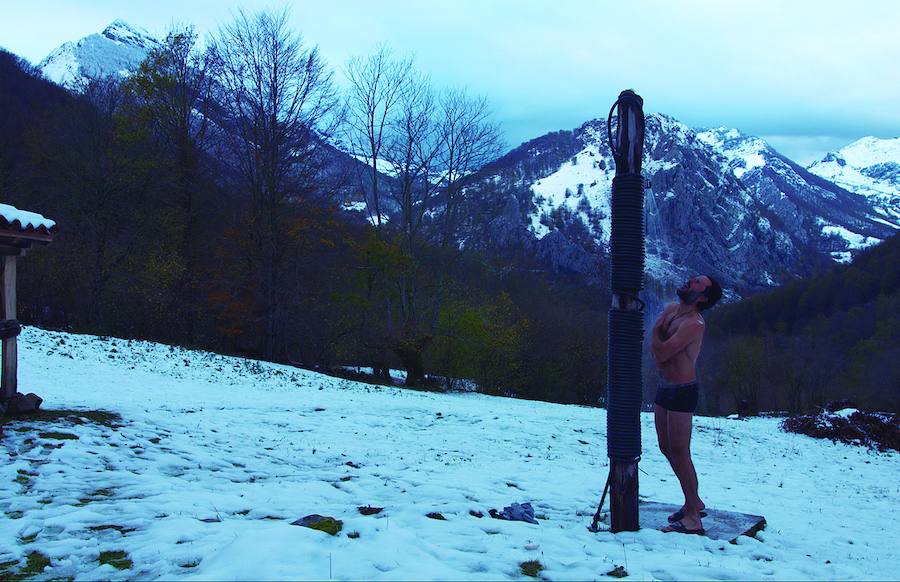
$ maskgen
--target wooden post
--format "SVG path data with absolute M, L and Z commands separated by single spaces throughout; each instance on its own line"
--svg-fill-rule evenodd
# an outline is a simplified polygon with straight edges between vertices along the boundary
M 15 336 L 2 341 L 2 377 L 0 377 L 0 399 L 5 401 L 10 399 L 17 393 L 17 339 Z M 0 256 L 0 262 L 2 262 L 2 282 L 0 282 L 0 291 L 2 291 L 2 313 L 3 319 L 16 319 L 16 256 Z
M 638 507 L 638 465 L 637 460 L 628 462 L 619 461 L 611 459 L 610 502 L 610 529 L 613 534 L 623 531 L 636 531 L 640 530 Z

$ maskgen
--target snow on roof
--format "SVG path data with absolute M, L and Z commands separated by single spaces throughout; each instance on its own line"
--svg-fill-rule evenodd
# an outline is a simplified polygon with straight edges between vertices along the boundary
M 11 205 L 0 203 L 0 227 L 10 227 L 15 230 L 26 232 L 38 231 L 44 234 L 48 234 L 57 229 L 55 221 L 48 219 L 37 213 L 18 209 Z

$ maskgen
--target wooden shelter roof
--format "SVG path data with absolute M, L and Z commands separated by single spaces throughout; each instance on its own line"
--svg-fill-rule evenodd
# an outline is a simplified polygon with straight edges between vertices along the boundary
M 22 210 L 7 204 L 0 203 L 0 244 L 23 248 L 29 248 L 33 243 L 46 244 L 52 241 L 58 230 L 55 221 L 46 218 L 38 213 Z

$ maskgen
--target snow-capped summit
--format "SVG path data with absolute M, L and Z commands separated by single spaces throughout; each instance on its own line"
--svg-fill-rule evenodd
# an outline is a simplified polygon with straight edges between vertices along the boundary
M 67 42 L 53 51 L 39 64 L 39 68 L 48 79 L 69 88 L 77 88 L 86 78 L 111 75 L 125 77 L 133 71 L 154 47 L 159 46 L 160 42 L 145 29 L 131 25 L 124 21 L 116 19 L 100 33 L 91 34 L 75 42 Z
M 889 221 L 897 224 L 900 219 L 900 137 L 885 139 L 868 136 L 860 139 L 835 152 L 830 152 L 820 160 L 807 167 L 810 172 L 829 180 L 850 191 L 867 196 L 871 201 L 875 209 Z
M 732 288 L 750 290 L 769 287 L 813 271 L 817 261 L 849 261 L 855 253 L 897 232 L 895 224 L 873 210 L 869 200 L 810 173 L 760 139 L 729 127 L 694 129 L 662 113 L 647 113 L 642 173 L 653 186 L 645 192 L 646 271 L 655 280 L 675 284 L 691 272 L 715 272 Z M 607 120 L 592 120 L 573 130 L 553 132 L 530 141 L 485 167 L 471 183 L 472 208 L 463 241 L 467 248 L 503 249 L 539 260 L 552 271 L 582 273 L 588 280 L 601 282 L 603 259 L 609 248 L 611 207 L 610 196 L 615 167 L 607 142 Z
M 729 160 L 729 167 L 736 178 L 741 178 L 749 171 L 766 166 L 766 154 L 775 153 L 766 141 L 754 136 L 748 136 L 742 133 L 738 129 L 721 126 L 717 128 L 701 131 L 697 135 L 698 139 L 723 154 Z

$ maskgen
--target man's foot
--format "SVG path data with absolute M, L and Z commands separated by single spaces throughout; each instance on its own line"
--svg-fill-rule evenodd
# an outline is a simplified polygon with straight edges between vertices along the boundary
M 678 520 L 663 528 L 661 531 L 665 533 L 669 533 L 673 532 L 687 534 L 704 535 L 705 531 L 699 521 L 697 519 L 697 527 L 690 527 L 680 520 Z
M 683 505 L 682 508 L 667 517 L 668 522 L 673 522 L 681 520 L 685 517 L 685 508 Z M 707 512 L 705 510 L 705 505 L 701 505 L 699 512 L 699 517 L 702 518 L 707 516 Z

